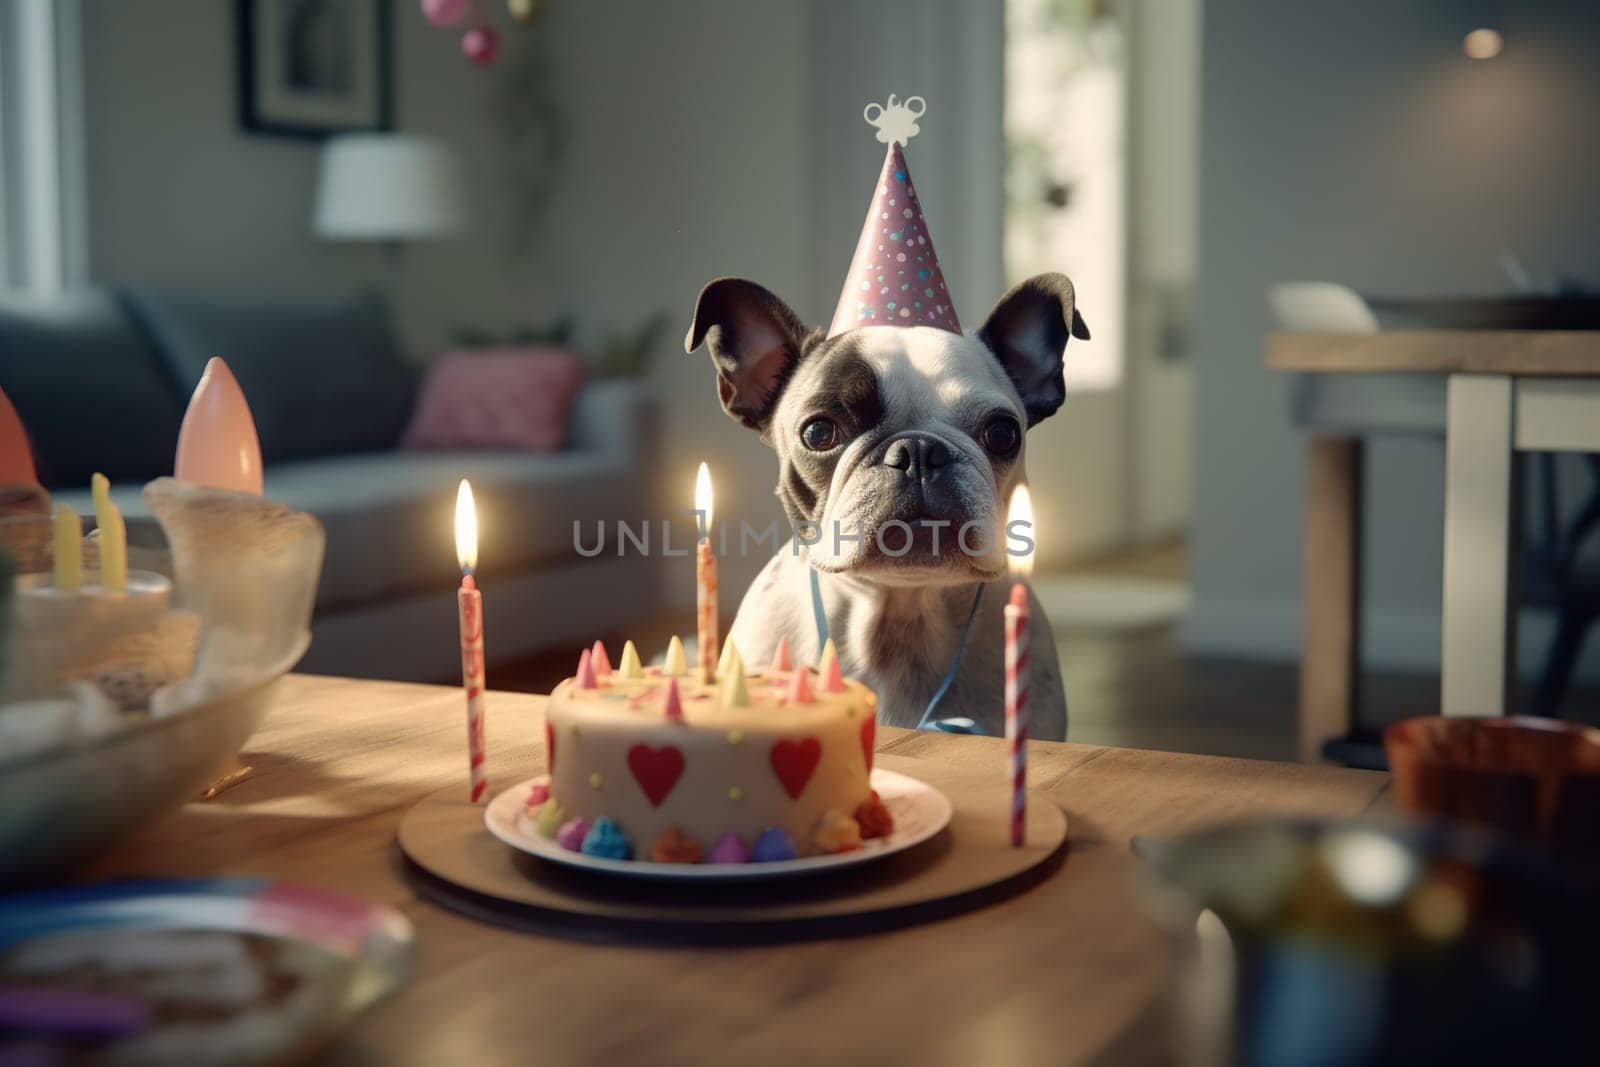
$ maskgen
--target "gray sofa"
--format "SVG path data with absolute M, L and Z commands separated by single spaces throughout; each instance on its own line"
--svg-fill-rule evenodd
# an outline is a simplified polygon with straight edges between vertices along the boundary
M 169 473 L 184 405 L 209 355 L 226 357 L 251 403 L 262 443 L 267 496 L 319 516 L 329 538 L 310 648 L 301 670 L 407 680 L 445 680 L 459 669 L 454 591 L 459 580 L 453 545 L 453 505 L 458 480 L 471 478 L 481 519 L 480 568 L 491 662 L 564 646 L 576 648 L 600 632 L 623 629 L 656 608 L 660 567 L 640 555 L 581 557 L 573 547 L 573 522 L 611 522 L 652 516 L 654 406 L 639 382 L 592 380 L 578 396 L 565 448 L 549 453 L 498 451 L 400 451 L 395 448 L 414 399 L 415 379 L 398 357 L 382 303 L 374 298 L 272 305 L 191 300 L 155 293 L 88 290 L 45 302 L 0 302 L 0 383 L 27 424 L 42 478 L 55 497 L 91 515 L 87 477 L 96 469 L 111 477 L 134 544 L 160 538 L 138 495 L 144 480 Z

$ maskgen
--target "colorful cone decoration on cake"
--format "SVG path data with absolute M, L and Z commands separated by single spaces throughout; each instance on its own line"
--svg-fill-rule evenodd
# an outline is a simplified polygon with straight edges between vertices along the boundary
M 715 671 L 715 676 L 720 679 L 726 676 L 734 659 L 740 657 L 732 637 L 730 633 L 724 644 Z
M 822 661 L 819 668 L 821 676 L 821 691 L 831 693 L 845 692 L 838 656 L 830 638 L 825 647 Z
M 38 479 L 26 432 L 14 407 L 4 392 L 0 389 L 0 485 L 11 484 L 38 485 Z
M 633 642 L 630 640 L 625 642 L 618 670 L 619 675 L 625 679 L 642 679 L 645 675 L 639 655 Z
M 925 326 L 962 333 L 951 301 L 902 148 L 918 131 L 917 119 L 925 113 L 926 103 L 915 95 L 902 103 L 891 94 L 886 105 L 868 104 L 863 116 L 876 129 L 878 140 L 887 144 L 885 159 L 828 334 L 832 337 L 863 326 Z
M 590 649 L 585 649 L 581 654 L 579 663 L 575 677 L 576 684 L 579 689 L 597 689 L 597 681 L 592 662 L 592 653 Z
M 666 652 L 663 673 L 669 677 L 684 677 L 687 673 L 687 667 L 686 658 L 681 640 L 677 635 L 672 635 Z
M 793 705 L 801 705 L 810 704 L 815 700 L 809 679 L 809 672 L 806 668 L 802 667 L 794 670 L 786 698 L 786 703 Z
M 775 674 L 781 671 L 788 671 L 794 668 L 788 643 L 785 636 L 781 636 L 775 651 L 771 667 L 771 671 Z
M 591 663 L 597 677 L 606 677 L 614 673 L 606 650 L 602 642 L 597 639 L 592 647 Z
M 745 707 L 749 705 L 749 697 L 742 662 L 735 651 L 723 684 L 722 699 L 724 704 L 730 707 Z
M 255 424 L 243 392 L 227 365 L 221 358 L 213 357 L 208 363 L 192 395 L 180 429 L 174 468 L 174 478 L 191 484 L 258 495 L 263 491 L 262 460 Z
M 663 713 L 665 718 L 671 721 L 678 722 L 683 721 L 683 713 L 680 692 L 676 676 L 668 676 L 663 705 Z

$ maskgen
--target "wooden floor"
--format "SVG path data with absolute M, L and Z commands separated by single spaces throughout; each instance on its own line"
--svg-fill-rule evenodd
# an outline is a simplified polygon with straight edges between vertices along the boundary
M 1298 691 L 1298 667 L 1295 663 L 1199 658 L 1183 653 L 1175 624 L 1133 631 L 1057 633 L 1057 645 L 1069 706 L 1069 740 L 1078 743 L 1278 760 L 1296 760 L 1295 707 Z M 1437 675 L 1370 672 L 1363 678 L 1363 722 L 1377 723 L 1437 712 L 1439 693 Z M 1118 553 L 1071 568 L 1072 573 L 1177 580 L 1186 572 L 1183 545 L 1166 543 L 1147 550 Z M 543 693 L 574 671 L 573 654 L 564 652 L 495 668 L 490 674 L 493 687 Z M 602 634 L 614 656 L 623 636 L 633 637 L 647 653 L 666 645 L 674 620 L 665 619 L 629 634 Z M 1600 694 L 1586 693 L 1569 700 L 1567 705 L 1588 709 L 1585 718 L 1600 718 Z

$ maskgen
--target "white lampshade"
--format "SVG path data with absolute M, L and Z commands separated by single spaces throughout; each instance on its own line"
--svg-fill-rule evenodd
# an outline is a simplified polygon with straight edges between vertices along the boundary
M 458 158 L 450 147 L 430 138 L 408 135 L 362 133 L 335 136 L 326 141 L 321 154 L 313 228 L 315 235 L 332 240 L 405 240 L 444 237 L 460 232 L 465 226 L 465 201 Z

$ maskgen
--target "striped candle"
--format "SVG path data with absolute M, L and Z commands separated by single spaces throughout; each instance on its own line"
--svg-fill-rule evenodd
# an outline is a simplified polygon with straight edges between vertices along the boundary
M 1005 720 L 1012 782 L 1011 815 L 1011 842 L 1014 847 L 1022 847 L 1026 836 L 1026 751 L 1029 711 L 1029 592 L 1026 580 L 1032 569 L 1034 547 L 1032 498 L 1025 484 L 1014 489 L 1009 505 L 1006 528 L 1008 569 L 1013 579 L 1009 600 L 1004 609 L 1005 641 Z M 1009 545 L 1013 539 L 1024 545 L 1020 551 L 1012 552 Z
M 1028 727 L 1029 664 L 1028 657 L 1029 631 L 1028 587 L 1020 581 L 1013 585 L 1009 601 L 1004 609 L 1006 645 L 1005 650 L 1005 719 L 1012 783 L 1011 818 L 1011 844 L 1018 847 L 1024 845 L 1026 817 L 1026 747 Z

